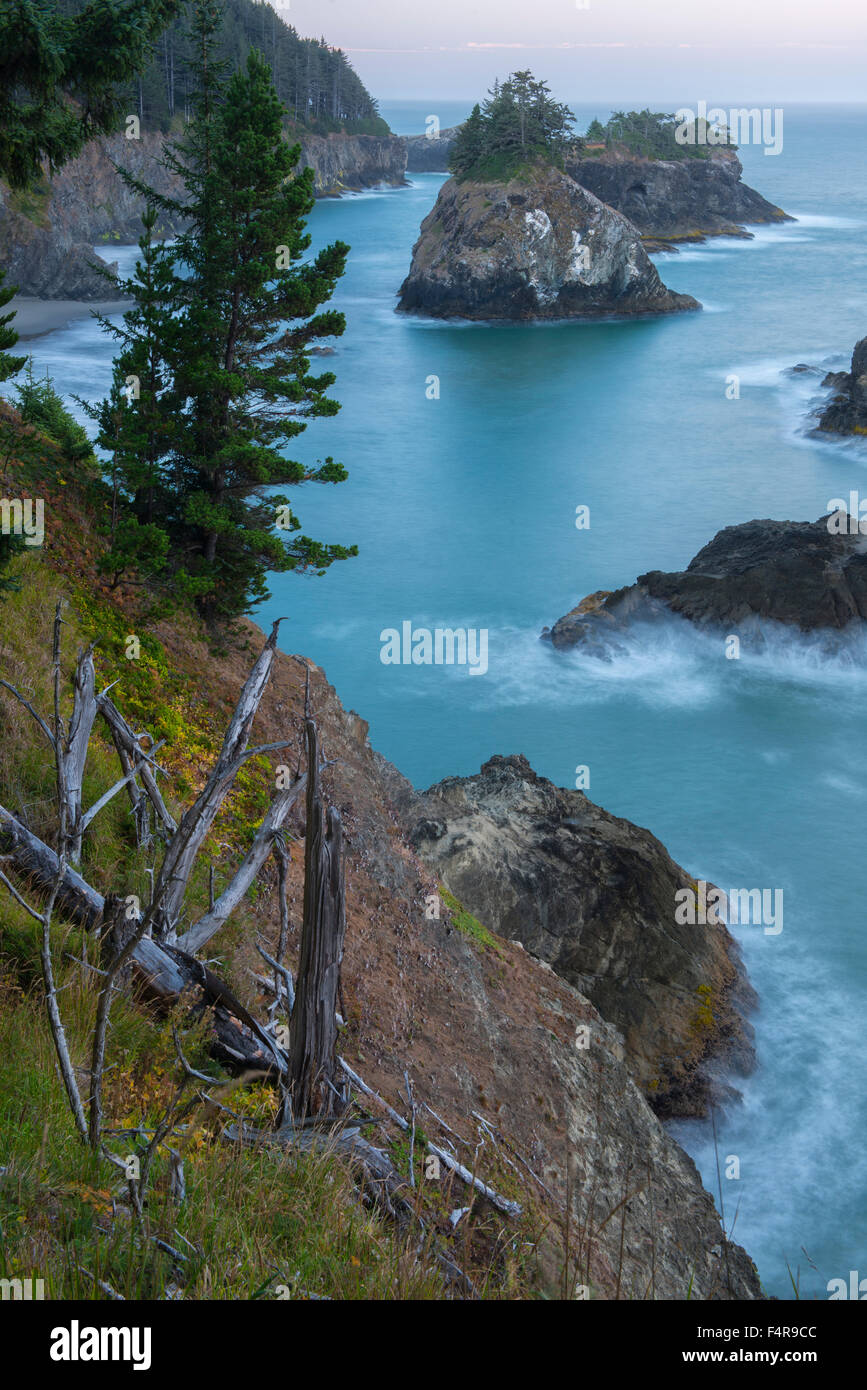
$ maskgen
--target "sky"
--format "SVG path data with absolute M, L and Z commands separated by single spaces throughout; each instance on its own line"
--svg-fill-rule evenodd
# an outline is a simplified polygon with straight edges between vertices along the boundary
M 438 97 L 474 99 L 485 92 L 496 77 L 525 66 L 546 79 L 560 100 L 644 103 L 706 100 L 774 105 L 802 101 L 867 101 L 867 0 L 669 0 L 366 0 L 272 0 L 275 9 L 303 35 L 320 36 L 345 51 L 373 95 L 381 99 Z

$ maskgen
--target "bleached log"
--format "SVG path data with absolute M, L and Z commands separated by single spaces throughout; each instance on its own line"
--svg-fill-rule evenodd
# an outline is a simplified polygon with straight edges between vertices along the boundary
M 197 855 L 215 817 L 239 770 L 248 759 L 260 753 L 287 746 L 285 742 L 247 749 L 249 734 L 269 677 L 274 658 L 279 624 L 280 619 L 273 626 L 271 633 L 242 690 L 228 727 L 220 753 L 203 790 L 193 805 L 187 810 L 169 844 L 155 886 L 152 904 L 148 911 L 149 923 L 159 937 L 172 940 L 181 914 L 190 875 Z
M 134 781 L 136 777 L 146 764 L 144 760 L 125 773 L 124 777 L 117 782 L 101 796 L 81 818 L 81 830 L 85 830 L 90 823 L 104 806 L 120 791 L 127 785 Z M 163 745 L 164 739 L 153 749 L 154 753 Z
M 502 1196 L 473 1174 L 452 1155 L 432 1142 L 428 1142 L 427 1147 L 429 1152 L 435 1156 L 468 1185 L 472 1186 L 498 1209 L 505 1214 L 512 1216 L 520 1216 L 523 1210 L 519 1204 Z
M 290 787 L 278 791 L 272 801 L 248 853 L 229 884 L 209 911 L 178 939 L 178 946 L 192 954 L 201 950 L 224 924 L 253 883 L 272 850 L 275 837 L 306 784 L 306 773 Z
M 70 857 L 74 864 L 80 861 L 83 833 L 85 828 L 82 810 L 82 794 L 84 774 L 92 728 L 97 713 L 93 649 L 91 645 L 80 652 L 73 681 L 73 708 L 66 737 L 59 740 L 59 755 L 62 762 L 62 793 L 65 798 Z
M 177 823 L 169 812 L 160 793 L 151 767 L 152 757 L 147 751 L 141 748 L 140 737 L 135 734 L 123 716 L 105 692 L 97 697 L 98 711 L 108 725 L 125 770 L 124 757 L 128 763 L 142 759 L 141 777 L 144 789 L 163 827 L 170 835 L 177 829 Z
M 295 1004 L 290 1021 L 289 1058 L 287 1085 L 295 1117 L 336 1113 L 336 1091 L 333 1085 L 337 1031 L 336 1015 L 338 986 L 346 928 L 344 888 L 342 824 L 336 808 L 330 806 L 326 816 L 321 798 L 318 735 L 313 719 L 306 720 L 307 755 L 305 867 L 303 921 Z
M 42 888 L 50 890 L 60 870 L 60 861 L 57 853 L 31 832 L 17 817 L 0 805 L 0 835 L 6 839 L 17 870 L 24 876 L 32 876 Z M 75 869 L 66 864 L 58 892 L 57 903 L 65 915 L 89 929 L 97 928 L 103 917 L 104 897 L 88 884 Z

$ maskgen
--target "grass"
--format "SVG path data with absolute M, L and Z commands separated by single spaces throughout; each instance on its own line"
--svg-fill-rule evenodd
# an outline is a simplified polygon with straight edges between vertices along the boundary
M 481 946 L 502 957 L 502 948 L 494 935 L 475 917 L 466 910 L 456 897 L 439 884 L 440 897 L 450 912 L 452 925 L 463 934 Z

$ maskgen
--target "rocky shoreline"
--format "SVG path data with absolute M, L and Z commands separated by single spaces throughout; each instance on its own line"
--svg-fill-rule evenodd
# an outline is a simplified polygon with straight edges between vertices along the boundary
M 679 243 L 700 242 L 711 236 L 751 237 L 747 224 L 776 224 L 795 220 L 742 181 L 743 166 L 734 151 L 723 149 L 713 151 L 707 159 L 657 160 L 604 151 L 597 157 L 583 155 L 566 163 L 567 172 L 585 187 L 636 225 L 648 249 L 673 251 Z
M 16 286 L 21 297 L 94 303 L 110 298 L 111 285 L 104 273 L 113 269 L 111 244 L 136 244 L 141 234 L 142 200 L 126 186 L 116 169 L 120 165 L 167 197 L 180 194 L 179 181 L 159 164 L 166 137 L 143 132 L 138 140 L 129 140 L 120 134 L 91 142 L 79 156 L 28 194 L 14 194 L 0 184 L 0 258 L 7 273 L 7 283 Z M 397 136 L 302 135 L 300 165 L 313 168 L 316 197 L 330 197 L 370 187 L 405 185 L 406 148 Z M 156 229 L 159 236 L 171 236 L 182 224 L 162 215 Z
M 715 236 L 753 237 L 747 226 L 795 221 L 790 216 L 742 181 L 743 167 L 733 149 L 712 150 L 706 159 L 659 160 L 632 155 L 623 150 L 592 148 L 581 150 L 565 160 L 564 170 L 577 182 L 636 226 L 648 250 L 676 251 L 679 244 L 699 242 Z M 405 138 L 408 171 L 449 172 L 449 160 L 459 126 L 441 130 L 437 139 L 422 135 Z
M 699 626 L 750 632 L 764 619 L 807 631 L 839 632 L 867 619 L 867 549 L 856 518 L 840 511 L 811 522 L 755 520 L 722 529 L 681 572 L 652 571 L 640 576 L 635 583 L 617 590 L 590 595 L 541 635 L 559 649 L 605 640 L 637 617 L 652 618 L 666 612 L 677 614 Z
M 821 412 L 817 428 L 823 432 L 842 435 L 867 436 L 867 336 L 855 344 L 849 372 L 829 372 L 822 381 L 822 386 L 833 390 L 834 394 L 830 402 Z
M 598 807 L 581 791 L 558 787 L 536 774 L 523 756 L 492 757 L 475 776 L 448 778 L 423 793 L 404 797 L 400 813 L 412 846 L 444 885 L 487 927 L 520 944 L 588 998 L 622 1034 L 629 1068 L 652 1107 L 664 1119 L 703 1116 L 735 1094 L 723 1074 L 747 1075 L 754 1065 L 752 1030 L 745 1014 L 756 1004 L 735 942 L 721 922 L 698 928 L 675 922 L 677 892 L 695 887 L 695 880 L 673 860 L 653 834 Z

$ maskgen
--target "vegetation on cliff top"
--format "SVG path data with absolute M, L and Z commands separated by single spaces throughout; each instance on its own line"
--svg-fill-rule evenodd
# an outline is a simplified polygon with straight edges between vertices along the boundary
M 376 100 L 371 96 L 343 51 L 328 44 L 324 38 L 303 38 L 271 5 L 260 0 L 220 0 L 221 26 L 217 57 L 228 63 L 233 70 L 243 68 L 252 49 L 258 49 L 269 66 L 277 93 L 294 123 L 315 133 L 327 134 L 332 131 L 381 135 L 389 134 L 388 124 L 379 116 Z M 135 76 L 126 75 L 117 90 L 125 111 L 138 114 L 145 129 L 168 131 L 177 117 L 189 118 L 196 84 L 192 70 L 196 49 L 190 38 L 184 8 L 152 38 L 142 70 Z M 81 10 L 86 0 L 58 0 L 58 9 L 71 14 Z M 170 8 L 177 14 L 178 4 Z
M 607 150 L 618 150 L 650 159 L 673 160 L 688 158 L 708 158 L 714 147 L 736 148 L 727 131 L 712 127 L 701 117 L 696 119 L 695 141 L 682 143 L 676 137 L 676 132 L 684 125 L 674 115 L 651 111 L 646 108 L 641 111 L 615 111 L 604 125 L 597 119 L 592 120 L 584 138 L 589 147 L 604 145 Z M 713 128 L 713 139 L 708 139 L 708 132 Z
M 546 83 L 536 79 L 528 69 L 512 73 L 504 83 L 496 82 L 481 106 L 477 103 L 456 136 L 450 158 L 450 169 L 457 179 L 495 180 L 511 178 L 523 168 L 540 160 L 560 164 L 566 149 L 577 142 L 572 130 L 574 118 L 568 106 L 554 100 Z

